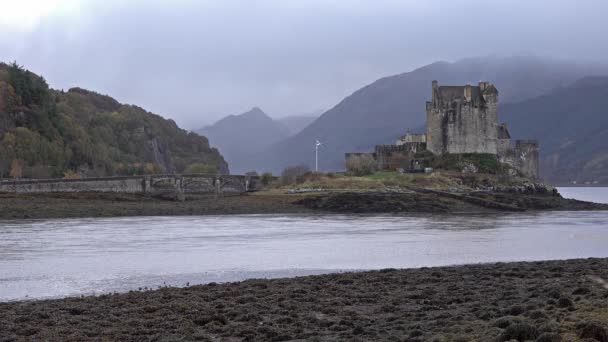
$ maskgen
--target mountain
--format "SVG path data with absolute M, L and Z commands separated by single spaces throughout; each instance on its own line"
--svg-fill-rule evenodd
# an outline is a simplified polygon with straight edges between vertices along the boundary
M 541 151 L 541 173 L 544 178 L 556 183 L 595 181 L 604 184 L 608 183 L 608 77 L 586 77 L 569 86 L 556 89 L 548 94 L 511 104 L 506 104 L 500 107 L 501 118 L 508 123 L 509 129 L 514 138 L 528 138 L 533 137 L 539 140 Z
M 122 104 L 110 97 L 80 88 L 73 88 L 66 92 L 50 89 L 43 78 L 22 68 L 15 63 L 8 65 L 0 62 L 0 177 L 26 177 L 35 178 L 120 175 L 129 175 L 147 173 L 202 171 L 228 173 L 228 166 L 217 150 L 210 147 L 206 138 L 179 128 L 174 121 L 165 119 L 136 106 Z
M 278 122 L 284 125 L 288 130 L 290 136 L 297 134 L 310 124 L 320 116 L 321 112 L 315 113 L 289 116 L 275 119 Z
M 276 121 L 271 118 L 259 108 L 256 107 L 247 112 L 239 115 L 230 115 L 218 121 L 212 125 L 199 130 L 197 132 L 209 138 L 211 144 L 219 149 L 226 159 L 231 167 L 232 172 L 241 174 L 253 170 L 258 163 L 258 155 L 272 144 L 288 137 L 289 133 L 289 129 L 281 123 Z
M 602 66 L 588 65 L 530 57 L 512 57 L 508 58 L 487 57 L 464 59 L 453 63 L 438 62 L 401 74 L 380 79 L 358 90 L 324 113 L 299 133 L 274 145 L 259 159 L 267 167 L 277 172 L 290 165 L 305 164 L 312 167 L 314 160 L 314 142 L 317 138 L 326 144 L 319 152 L 320 168 L 324 170 L 340 170 L 344 168 L 344 152 L 371 151 L 376 144 L 391 143 L 408 129 L 422 130 L 425 124 L 425 102 L 431 97 L 431 80 L 437 80 L 443 85 L 475 84 L 480 80 L 486 80 L 494 83 L 499 90 L 501 103 L 514 102 L 536 97 L 588 75 L 605 74 L 607 69 Z

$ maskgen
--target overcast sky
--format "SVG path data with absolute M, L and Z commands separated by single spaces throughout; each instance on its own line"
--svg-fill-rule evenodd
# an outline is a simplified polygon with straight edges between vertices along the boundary
M 174 119 L 185 128 L 199 128 L 229 114 L 238 114 L 256 105 L 276 117 L 328 109 L 355 90 L 381 77 L 403 72 L 439 60 L 451 61 L 465 57 L 492 55 L 534 55 L 568 59 L 599 61 L 608 56 L 608 1 L 604 0 L 443 0 L 200 0 L 196 1 L 36 0 L 0 0 L 0 61 L 15 61 L 46 78 L 52 87 L 62 89 L 79 86 L 110 95 L 123 102 L 136 104 L 148 110 Z

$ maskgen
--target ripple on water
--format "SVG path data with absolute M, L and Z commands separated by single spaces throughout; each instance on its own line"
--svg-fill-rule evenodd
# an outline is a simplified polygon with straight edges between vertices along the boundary
M 55 220 L 15 221 L 0 221 L 0 300 L 50 297 L 120 291 L 148 287 L 242 280 L 253 277 L 275 277 L 303 275 L 349 270 L 430 266 L 498 261 L 537 260 L 608 256 L 608 212 L 545 212 L 496 215 L 433 215 L 429 216 L 361 215 L 261 215 L 182 217 L 143 217 Z

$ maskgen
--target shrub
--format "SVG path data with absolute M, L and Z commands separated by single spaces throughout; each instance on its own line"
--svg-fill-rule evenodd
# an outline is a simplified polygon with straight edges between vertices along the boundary
M 64 172 L 63 177 L 65 179 L 77 179 L 82 177 L 77 173 L 71 170 L 68 170 Z
M 203 163 L 193 163 L 195 164 L 190 164 L 184 171 L 184 173 L 190 174 L 201 173 L 216 173 L 217 171 L 216 166 Z
M 23 175 L 24 161 L 19 159 L 15 159 L 11 162 L 10 177 L 13 178 L 21 178 Z
M 291 166 L 284 169 L 281 175 L 281 185 L 295 184 L 303 182 L 303 176 L 310 171 L 308 167 L 304 165 L 300 165 L 296 166 Z
M 268 172 L 264 172 L 261 177 L 261 181 L 262 185 L 266 186 L 270 184 L 272 182 L 273 178 L 273 177 L 272 173 Z
M 38 164 L 28 168 L 27 176 L 29 176 L 29 178 L 42 179 L 51 178 L 53 174 L 51 167 L 43 165 Z
M 447 154 L 433 158 L 431 165 L 433 168 L 440 169 L 457 171 L 461 171 L 464 166 L 474 166 L 478 172 L 483 173 L 497 174 L 501 173 L 503 166 L 497 159 L 496 155 L 491 154 L 471 153 L 465 154 Z
M 346 168 L 347 172 L 353 175 L 358 176 L 362 176 L 369 175 L 373 173 L 377 170 L 377 164 L 374 158 L 370 155 L 366 154 L 358 155 L 350 156 L 346 161 Z

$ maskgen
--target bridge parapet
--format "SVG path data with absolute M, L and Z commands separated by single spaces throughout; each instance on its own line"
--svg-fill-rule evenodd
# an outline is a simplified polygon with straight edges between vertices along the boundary
M 238 194 L 261 189 L 261 183 L 258 176 L 202 174 L 158 174 L 154 175 L 128 176 L 70 179 L 25 179 L 0 181 L 0 193 L 43 193 L 66 192 L 103 192 L 156 194 L 161 193 L 176 192 L 184 194 L 193 193 L 225 193 Z

